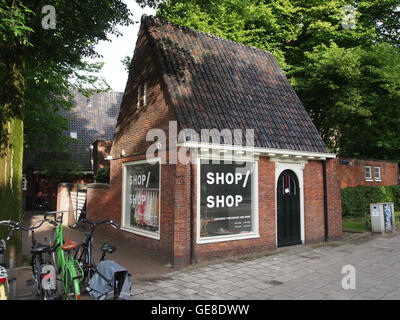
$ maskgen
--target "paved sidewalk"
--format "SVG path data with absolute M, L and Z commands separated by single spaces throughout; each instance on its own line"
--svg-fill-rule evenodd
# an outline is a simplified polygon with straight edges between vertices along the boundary
M 278 299 L 286 300 L 299 299 L 325 300 L 372 299 L 400 299 L 400 233 L 393 236 L 375 236 L 365 239 L 337 245 L 332 244 L 323 246 L 299 246 L 282 249 L 280 253 L 255 259 L 243 260 L 239 262 L 226 262 L 169 273 L 160 279 L 151 281 L 134 281 L 132 289 L 133 299 L 138 300 L 164 299 L 168 300 L 191 299 L 249 299 L 253 300 Z M 356 289 L 342 289 L 342 279 L 347 275 L 341 273 L 344 265 L 351 265 L 355 267 L 356 273 Z
M 400 231 L 394 235 L 384 236 L 375 235 L 360 239 L 347 239 L 343 242 L 318 245 L 296 246 L 278 249 L 278 253 L 258 258 L 241 258 L 211 263 L 207 265 L 196 265 L 177 271 L 168 267 L 166 261 L 141 249 L 136 248 L 124 242 L 117 243 L 98 232 L 95 236 L 95 248 L 99 248 L 104 241 L 117 245 L 117 251 L 109 257 L 127 268 L 132 276 L 132 300 L 172 300 L 191 299 L 196 300 L 245 299 L 258 300 L 279 299 L 283 300 L 302 299 L 320 300 L 325 299 L 335 300 L 360 299 L 400 299 Z M 25 286 L 25 282 L 30 276 L 30 267 L 19 269 L 17 276 L 17 292 L 21 299 L 38 299 L 31 295 L 31 288 Z M 353 265 L 356 271 L 356 290 L 346 290 L 342 288 L 342 280 L 346 275 L 341 273 L 344 265 Z M 82 241 L 83 233 L 76 230 L 66 229 L 63 236 L 70 236 L 72 240 Z M 29 253 L 30 239 L 26 233 L 23 240 L 25 253 Z M 49 234 L 49 230 L 45 228 L 36 234 L 38 240 Z M 34 223 L 41 216 L 27 217 L 27 223 Z M 100 250 L 96 250 L 96 255 L 100 255 Z M 89 299 L 87 294 L 82 298 Z

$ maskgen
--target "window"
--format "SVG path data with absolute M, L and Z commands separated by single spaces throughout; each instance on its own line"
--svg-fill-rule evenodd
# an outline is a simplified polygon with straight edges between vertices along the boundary
M 254 162 L 250 162 L 214 163 L 203 158 L 200 163 L 200 172 L 199 199 L 200 203 L 199 210 L 199 229 L 198 242 L 221 241 L 240 238 L 247 238 L 258 236 L 258 223 L 256 219 L 257 212 L 256 207 L 256 192 L 255 188 L 257 179 L 255 171 L 256 165 Z
M 137 104 L 137 109 L 140 109 L 141 107 L 141 85 L 139 85 L 138 89 Z
M 144 83 L 143 99 L 143 106 L 146 107 L 147 105 L 147 83 Z
M 381 168 L 379 167 L 374 167 L 374 180 L 377 181 L 381 181 Z
M 372 177 L 371 166 L 365 166 L 365 180 L 368 181 L 372 181 Z
M 142 85 L 139 85 L 138 89 L 137 104 L 137 108 L 139 111 L 142 107 L 146 107 L 147 105 L 147 84 L 145 81 L 143 88 L 143 97 L 141 94 L 142 89 Z M 142 97 L 143 99 L 143 105 L 142 102 Z
M 123 229 L 154 238 L 159 239 L 160 194 L 160 168 L 159 159 L 157 161 L 150 163 L 146 161 L 140 161 L 124 164 L 124 204 L 122 221 Z

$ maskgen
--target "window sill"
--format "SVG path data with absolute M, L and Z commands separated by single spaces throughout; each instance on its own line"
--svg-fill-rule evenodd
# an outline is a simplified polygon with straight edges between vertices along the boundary
M 249 233 L 247 234 L 242 234 L 223 236 L 219 236 L 207 238 L 203 238 L 197 239 L 197 244 L 203 244 L 221 242 L 229 241 L 242 240 L 258 238 L 261 236 L 257 233 Z
M 138 229 L 131 227 L 126 227 L 122 226 L 120 229 L 124 231 L 132 233 L 143 236 L 157 240 L 160 240 L 160 234 L 139 229 Z

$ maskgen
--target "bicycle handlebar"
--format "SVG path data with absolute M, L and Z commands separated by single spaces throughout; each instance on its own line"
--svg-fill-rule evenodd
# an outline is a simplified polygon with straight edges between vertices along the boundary
M 42 220 L 41 220 L 39 225 L 34 225 L 30 227 L 25 227 L 19 226 L 19 230 L 20 229 L 24 231 L 31 231 L 39 228 L 45 223 L 43 222 L 47 222 L 57 227 L 59 225 L 56 222 L 50 219 L 44 219 Z
M 44 217 L 46 219 L 48 215 L 54 215 L 55 219 L 55 221 L 60 222 L 63 220 L 63 215 L 64 213 L 73 212 L 77 211 L 79 209 L 72 209 L 74 210 L 69 210 L 55 211 L 51 211 L 45 212 Z M 61 214 L 60 217 L 57 218 L 57 214 Z
M 82 223 L 81 222 L 89 224 L 95 227 L 98 225 L 100 225 L 106 223 L 110 224 L 113 228 L 118 229 L 119 227 L 119 225 L 112 220 L 109 220 L 109 219 L 97 222 L 95 221 L 91 221 L 86 218 L 81 218 L 78 222 L 78 223 Z

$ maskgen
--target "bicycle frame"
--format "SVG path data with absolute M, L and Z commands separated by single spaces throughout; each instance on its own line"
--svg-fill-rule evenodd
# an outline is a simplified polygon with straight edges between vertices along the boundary
M 45 214 L 56 214 L 56 218 L 59 226 L 54 230 L 56 230 L 54 239 L 52 239 L 52 246 L 58 246 L 58 249 L 56 251 L 56 268 L 61 271 L 62 276 L 62 280 L 64 293 L 68 294 L 68 289 L 70 285 L 69 279 L 72 282 L 74 294 L 74 299 L 76 300 L 80 299 L 80 284 L 83 280 L 84 273 L 82 268 L 72 256 L 70 252 L 65 253 L 61 246 L 64 244 L 63 229 L 63 223 L 62 225 L 64 211 L 60 212 L 48 212 Z M 78 276 L 77 268 L 80 272 L 81 276 Z M 60 217 L 57 219 L 57 213 L 60 213 Z
M 114 228 L 118 228 L 117 224 L 111 220 L 104 220 L 100 222 L 92 222 L 85 218 L 78 222 L 86 223 L 92 226 L 91 227 L 90 231 L 85 234 L 85 239 L 83 243 L 81 243 L 76 252 L 74 257 L 78 262 L 83 264 L 83 268 L 85 269 L 85 275 L 89 281 L 92 275 L 97 272 L 97 266 L 94 260 L 93 255 L 93 234 L 96 226 L 103 224 L 108 223 Z M 103 252 L 100 261 L 104 260 L 105 252 Z

